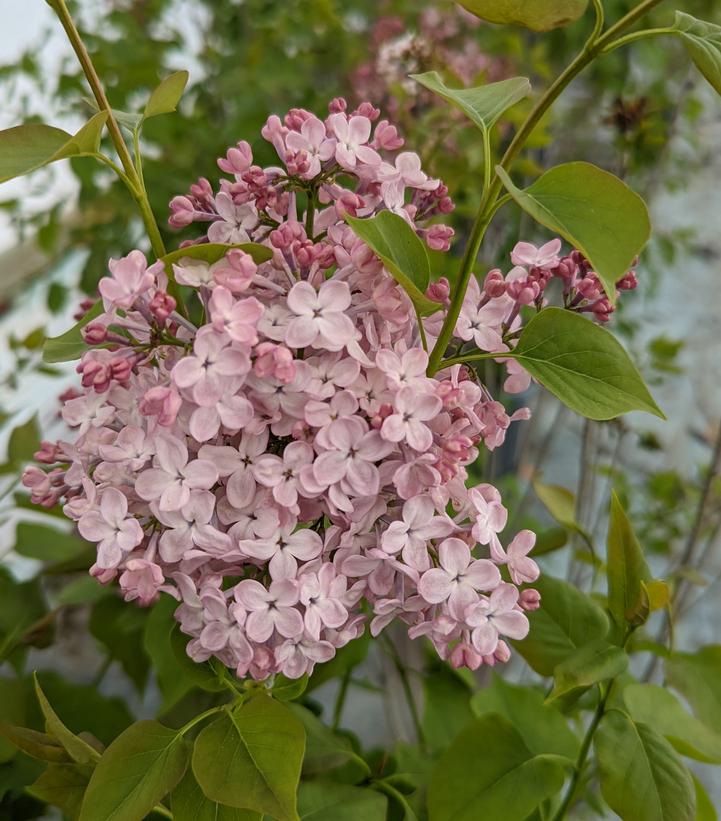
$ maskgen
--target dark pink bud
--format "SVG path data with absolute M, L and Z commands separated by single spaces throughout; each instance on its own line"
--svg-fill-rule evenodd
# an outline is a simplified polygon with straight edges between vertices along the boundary
M 85 314 L 94 306 L 95 302 L 92 298 L 87 297 L 81 301 L 76 312 L 75 311 L 74 318 L 78 320 L 82 319 Z
M 82 334 L 86 343 L 90 345 L 99 345 L 106 341 L 108 336 L 108 330 L 106 326 L 98 322 L 91 322 L 82 329 Z
M 251 147 L 245 140 L 237 143 L 236 147 L 228 149 L 225 158 L 218 159 L 217 163 L 220 169 L 226 173 L 230 174 L 239 175 L 247 171 L 251 164 L 253 159 Z
M 526 611 L 533 611 L 540 608 L 541 600 L 541 596 L 538 590 L 531 588 L 527 588 L 520 592 L 519 603 L 522 609 Z
M 594 300 L 599 298 L 603 292 L 599 281 L 595 274 L 590 273 L 578 282 L 576 287 L 579 294 L 584 298 L 588 300 Z
M 425 233 L 425 239 L 429 247 L 434 250 L 443 251 L 447 251 L 450 247 L 450 241 L 455 232 L 450 226 L 442 225 L 432 225 Z
M 426 296 L 432 301 L 441 304 L 448 304 L 450 292 L 450 285 L 448 279 L 443 277 L 429 285 L 426 291 Z
M 170 203 L 170 209 L 171 213 L 168 222 L 172 227 L 178 228 L 182 228 L 190 224 L 194 221 L 195 213 L 195 209 L 193 204 L 190 199 L 184 196 L 175 196 Z
M 491 298 L 497 298 L 503 296 L 506 291 L 506 284 L 505 279 L 500 269 L 492 269 L 486 276 L 484 282 L 483 289 L 486 295 Z
M 482 665 L 482 657 L 472 646 L 464 642 L 455 646 L 452 651 L 450 657 L 450 664 L 454 669 L 465 668 L 475 670 Z
M 347 104 L 346 100 L 342 97 L 336 97 L 330 101 L 329 106 L 329 114 L 340 113 L 345 112 L 347 108 Z
M 616 284 L 616 286 L 620 291 L 633 290 L 637 289 L 638 282 L 635 270 L 631 270 L 623 276 Z
M 164 325 L 169 315 L 175 310 L 176 304 L 176 300 L 168 294 L 162 291 L 158 291 L 154 295 L 149 304 L 149 310 L 160 326 Z
M 39 462 L 47 464 L 52 464 L 58 461 L 61 454 L 57 445 L 57 443 L 54 443 L 44 440 L 41 443 L 40 449 L 34 453 L 34 459 Z
M 380 116 L 380 110 L 372 105 L 372 103 L 366 101 L 360 104 L 355 114 L 366 117 L 373 122 Z

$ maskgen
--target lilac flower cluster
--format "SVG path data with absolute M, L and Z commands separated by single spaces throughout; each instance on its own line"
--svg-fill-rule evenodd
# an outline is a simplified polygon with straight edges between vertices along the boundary
M 260 169 L 245 141 L 230 149 L 218 165 L 228 176 L 215 191 L 204 178 L 171 204 L 172 225 L 207 224 L 207 231 L 172 268 L 175 282 L 191 289 L 187 307 L 175 304 L 162 260 L 150 265 L 139 250 L 110 263 L 110 274 L 99 282 L 104 312 L 83 329 L 90 348 L 78 366 L 83 388 L 65 395 L 62 416 L 75 433 L 74 441 L 44 442 L 36 458 L 49 468 L 29 467 L 23 476 L 35 502 L 50 506 L 61 500 L 83 537 L 97 544 L 97 560 L 91 571 L 103 584 L 117 578 L 125 598 L 148 606 L 163 590 L 180 601 L 176 614 L 194 660 L 216 657 L 240 675 L 263 679 L 277 672 L 299 678 L 364 631 L 368 612 L 374 636 L 396 617 L 407 623 L 411 637 L 426 636 L 452 665 L 472 668 L 509 659 L 505 638 L 521 640 L 529 629 L 524 611 L 540 606 L 538 592 L 524 586 L 538 578 L 538 567 L 528 556 L 536 537 L 523 530 L 504 547 L 500 536 L 508 519 L 498 491 L 488 483 L 468 489 L 468 469 L 482 447 L 498 448 L 512 420 L 529 418 L 526 409 L 509 416 L 472 371 L 458 365 L 427 376 L 428 357 L 411 301 L 375 255 L 343 220 L 346 214 L 367 218 L 386 208 L 405 219 L 432 249 L 447 249 L 453 230 L 427 221 L 453 209 L 445 185 L 426 176 L 417 155 L 403 151 L 398 131 L 368 103 L 348 114 L 344 100 L 334 100 L 324 121 L 301 109 L 268 120 L 262 134 L 276 148 L 282 166 Z M 457 325 L 454 347 L 472 343 L 484 351 L 508 351 L 520 328 L 520 307 L 542 302 L 544 288 L 553 275 L 563 279 L 574 308 L 590 305 L 590 275 L 580 257 L 559 258 L 557 240 L 539 250 L 523 243 L 515 249 L 511 274 L 492 271 L 481 286 L 473 279 Z M 213 264 L 191 253 L 205 241 L 235 245 L 253 241 L 272 251 L 260 264 L 243 248 L 230 248 Z M 426 293 L 440 308 L 423 322 L 429 347 L 439 334 L 449 294 L 448 282 L 439 280 Z M 523 391 L 530 378 L 517 364 L 508 361 L 507 391 Z

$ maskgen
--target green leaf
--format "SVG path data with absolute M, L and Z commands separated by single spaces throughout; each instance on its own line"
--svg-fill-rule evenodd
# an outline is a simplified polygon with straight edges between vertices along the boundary
M 338 650 L 333 658 L 327 662 L 316 666 L 309 680 L 307 689 L 309 692 L 333 678 L 339 677 L 352 670 L 366 659 L 369 650 L 371 639 L 370 632 L 366 630 L 361 636 L 349 642 Z
M 50 163 L 66 158 L 91 154 L 97 152 L 102 132 L 107 116 L 106 112 L 98 112 L 74 136 L 58 128 L 42 124 L 32 123 L 14 127 L 0 132 L 0 183 L 28 173 Z
M 65 748 L 54 738 L 44 733 L 29 728 L 0 724 L 0 734 L 19 749 L 36 759 L 51 762 L 67 762 L 71 760 Z
M 282 701 L 292 701 L 298 698 L 306 690 L 308 683 L 308 676 L 304 675 L 297 679 L 290 679 L 282 674 L 278 674 L 275 678 L 271 692 L 273 697 Z
M 482 131 L 488 132 L 507 110 L 529 95 L 531 91 L 530 81 L 523 77 L 516 77 L 469 89 L 454 89 L 446 86 L 437 72 L 433 71 L 422 74 L 411 74 L 411 78 L 464 112 Z
M 537 31 L 546 31 L 572 23 L 583 15 L 587 6 L 588 0 L 460 0 L 460 4 L 469 11 L 482 19 L 495 23 L 519 25 Z
M 387 798 L 374 790 L 339 784 L 331 782 L 312 781 L 301 784 L 298 798 L 299 814 L 302 821 L 385 821 L 387 809 Z
M 680 11 L 676 11 L 674 25 L 695 65 L 717 92 L 721 95 L 721 26 L 694 18 L 690 15 Z
M 387 210 L 372 218 L 360 219 L 346 215 L 345 219 L 359 238 L 364 241 L 381 260 L 388 271 L 406 292 L 420 315 L 430 314 L 439 310 L 439 306 L 424 295 L 430 281 L 430 264 L 427 251 L 423 242 L 403 218 Z
M 49 804 L 60 808 L 69 819 L 77 819 L 92 772 L 92 766 L 70 763 L 50 764 L 35 782 L 27 788 L 28 794 Z
M 713 803 L 701 781 L 692 773 L 692 779 L 695 787 L 696 803 L 696 821 L 717 821 L 718 817 Z
M 617 281 L 625 275 L 650 237 L 651 226 L 647 208 L 642 198 L 614 175 L 586 162 L 574 162 L 554 167 L 546 172 L 525 190 L 518 189 L 503 168 L 497 167 L 497 173 L 510 194 L 523 209 L 539 223 L 559 234 L 587 257 L 602 283 L 611 302 L 615 302 Z
M 248 809 L 271 815 L 278 821 L 297 821 L 296 797 L 305 743 L 303 726 L 287 707 L 265 695 L 259 695 L 205 727 L 197 737 L 193 757 L 193 771 L 206 797 L 230 806 Z
M 601 790 L 606 803 L 625 821 L 695 821 L 695 791 L 690 774 L 668 742 L 651 727 L 643 723 L 636 723 L 622 711 L 611 710 L 603 718 L 594 737 L 600 775 Z
M 205 262 L 210 265 L 220 260 L 232 249 L 239 249 L 250 255 L 257 264 L 262 263 L 272 258 L 272 249 L 258 243 L 227 244 L 211 243 L 204 243 L 197 245 L 193 245 L 171 252 L 160 258 L 164 263 L 167 270 L 172 279 L 172 264 L 180 264 L 186 259 Z
M 637 369 L 623 348 L 611 333 L 576 313 L 556 307 L 548 307 L 539 312 L 524 328 L 512 356 L 539 382 L 572 410 L 590 419 L 607 420 L 633 410 L 643 410 L 661 418 L 665 418 L 647 389 Z
M 175 72 L 164 79 L 155 89 L 152 93 L 144 109 L 143 115 L 144 119 L 164 114 L 174 112 L 187 84 L 189 75 L 187 71 L 183 70 Z
M 569 727 L 566 719 L 555 705 L 545 703 L 543 694 L 534 687 L 517 685 L 507 682 L 499 675 L 494 673 L 491 684 L 475 693 L 470 703 L 476 715 L 482 716 L 487 713 L 498 713 L 510 721 L 521 736 L 528 749 L 535 754 L 552 753 L 576 760 L 580 744 L 578 739 Z
M 110 594 L 108 588 L 100 584 L 95 578 L 88 575 L 89 576 L 82 576 L 70 582 L 60 590 L 56 597 L 57 604 L 68 605 L 79 605 L 96 602 Z
M 142 651 L 142 641 L 148 617 L 148 611 L 125 601 L 117 595 L 102 596 L 92 607 L 88 624 L 89 631 L 101 644 L 112 659 L 118 661 L 139 692 L 142 693 L 147 682 L 150 665 L 150 659 L 147 653 Z
M 618 640 L 623 641 L 627 626 L 636 627 L 645 621 L 648 615 L 648 597 L 641 584 L 651 579 L 651 575 L 639 543 L 628 518 L 615 492 L 612 493 L 607 548 L 608 607 L 616 626 Z
M 67 532 L 35 523 L 21 522 L 16 526 L 16 540 L 15 551 L 21 555 L 43 561 L 64 561 L 75 557 L 86 549 L 87 543 L 79 537 Z
M 721 734 L 721 645 L 708 645 L 693 653 L 673 653 L 665 662 L 666 679 L 671 686 L 682 694 L 699 720 Z
M 114 740 L 102 756 L 93 773 L 82 806 L 79 821 L 138 821 L 150 813 L 153 807 L 179 783 L 187 768 L 189 759 L 189 745 L 178 732 L 153 721 L 142 721 L 132 725 Z
M 43 348 L 43 361 L 50 363 L 69 361 L 80 358 L 89 348 L 83 339 L 81 331 L 84 327 L 104 312 L 102 301 L 98 300 L 88 312 L 71 328 L 60 336 L 46 339 Z
M 610 644 L 604 639 L 596 639 L 581 647 L 557 666 L 554 671 L 554 687 L 549 697 L 549 701 L 581 688 L 587 689 L 597 683 L 614 678 L 623 673 L 628 668 L 628 656 L 621 648 Z
M 349 765 L 359 781 L 371 775 L 369 766 L 353 749 L 348 739 L 337 735 L 309 710 L 301 705 L 294 703 L 289 705 L 290 709 L 303 726 L 306 736 L 305 753 L 302 770 L 305 776 L 323 775 L 344 765 Z
M 462 732 L 438 762 L 431 775 L 428 793 L 429 821 L 476 821 L 483 818 L 522 821 L 545 800 L 557 794 L 563 786 L 565 759 L 552 755 L 533 755 L 510 722 L 498 714 L 487 714 L 477 719 Z
M 623 689 L 623 697 L 629 713 L 635 721 L 649 724 L 669 741 L 679 753 L 706 763 L 721 763 L 721 735 L 711 729 L 687 712 L 673 694 L 663 687 L 650 684 L 630 684 Z
M 173 792 L 171 798 L 173 821 L 261 821 L 262 816 L 258 813 L 221 804 L 206 797 L 197 782 L 190 767 L 183 778 Z
M 49 627 L 46 604 L 38 578 L 22 583 L 16 582 L 7 572 L 0 568 L 0 660 L 4 660 L 11 656 L 17 648 L 28 644 L 37 645 L 37 640 L 47 637 L 41 635 L 36 637 L 29 635 L 33 627 L 44 624 Z
M 44 717 L 48 734 L 54 738 L 62 745 L 73 760 L 80 764 L 86 764 L 96 761 L 100 758 L 98 752 L 85 741 L 68 729 L 58 716 L 46 697 L 38 681 L 37 676 L 34 677 L 36 695 Z
M 457 735 L 473 718 L 470 702 L 471 693 L 468 686 L 449 667 L 441 667 L 423 679 L 424 705 L 422 720 L 423 735 L 432 754 L 448 747 Z
M 609 625 L 606 615 L 596 602 L 572 585 L 544 574 L 533 585 L 542 595 L 541 609 L 528 613 L 530 632 L 526 639 L 513 645 L 535 672 L 545 676 L 552 676 L 556 666 L 589 642 L 606 636 Z
M 576 503 L 575 495 L 567 488 L 557 485 L 544 484 L 534 479 L 533 486 L 537 496 L 554 518 L 568 530 L 580 534 L 595 558 L 595 551 L 591 535 L 577 522 L 575 513 Z M 537 546 L 534 552 L 535 556 L 542 555 Z
M 21 425 L 13 429 L 10 435 L 7 453 L 9 462 L 18 467 L 24 463 L 33 459 L 34 452 L 38 449 L 40 441 L 40 434 L 38 429 L 36 417 L 34 416 Z

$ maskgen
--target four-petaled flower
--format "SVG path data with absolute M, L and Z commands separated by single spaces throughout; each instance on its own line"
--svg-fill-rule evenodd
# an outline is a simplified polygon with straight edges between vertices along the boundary
M 381 436 L 391 442 L 399 442 L 404 440 L 415 450 L 423 452 L 428 450 L 433 442 L 433 435 L 429 427 L 423 423 L 435 418 L 443 404 L 437 396 L 427 393 L 418 393 L 412 388 L 405 387 L 397 393 L 395 401 L 395 413 L 385 419 L 381 428 Z
M 485 656 L 493 654 L 498 644 L 500 636 L 506 636 L 512 639 L 520 640 L 526 637 L 529 631 L 529 623 L 527 618 L 517 607 L 519 592 L 514 585 L 502 583 L 491 592 L 490 597 L 482 599 L 477 603 L 472 605 L 466 610 L 465 619 L 469 626 L 473 628 L 471 636 L 474 647 L 481 655 Z
M 125 555 L 143 541 L 143 530 L 137 519 L 128 515 L 128 501 L 126 496 L 117 488 L 109 487 L 102 492 L 98 509 L 92 509 L 81 516 L 78 522 L 78 530 L 83 537 L 89 541 L 98 542 L 98 556 L 97 563 L 100 568 L 109 569 L 117 566 Z
M 350 306 L 351 302 L 350 290 L 346 282 L 336 281 L 325 282 L 317 292 L 309 282 L 302 281 L 295 284 L 290 291 L 287 298 L 288 306 L 295 315 L 285 330 L 285 343 L 291 347 L 302 348 L 313 345 L 322 347 L 331 351 L 338 351 L 355 338 L 355 329 L 353 323 L 345 312 Z

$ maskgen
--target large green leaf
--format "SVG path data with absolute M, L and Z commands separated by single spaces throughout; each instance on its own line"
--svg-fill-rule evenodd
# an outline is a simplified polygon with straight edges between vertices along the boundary
M 475 713 L 481 716 L 487 713 L 498 713 L 510 721 L 521 736 L 528 749 L 535 754 L 551 753 L 575 759 L 579 748 L 579 740 L 569 727 L 566 719 L 555 705 L 544 703 L 543 693 L 535 687 L 516 685 L 505 681 L 500 675 L 494 674 L 490 685 L 476 692 L 472 698 L 471 705 Z
M 430 264 L 425 245 L 415 232 L 402 217 L 387 210 L 372 218 L 360 219 L 346 215 L 345 219 L 358 237 L 364 241 L 381 260 L 386 268 L 407 293 L 420 315 L 435 313 L 440 306 L 429 299 L 424 295 L 430 281 Z
M 0 734 L 17 748 L 34 758 L 48 762 L 65 763 L 72 761 L 64 747 L 52 736 L 29 728 L 0 724 Z
M 374 790 L 329 782 L 312 781 L 301 784 L 298 798 L 299 814 L 302 821 L 386 821 L 387 798 Z
M 682 694 L 699 720 L 721 734 L 721 645 L 708 645 L 693 653 L 674 653 L 665 661 L 665 670 L 668 683 Z
M 615 302 L 616 282 L 624 276 L 649 239 L 651 229 L 649 215 L 643 199 L 614 175 L 586 162 L 574 162 L 554 167 L 546 172 L 525 190 L 517 189 L 503 168 L 498 167 L 497 172 L 509 193 L 524 210 L 539 223 L 559 234 L 587 257 L 603 285 L 610 300 Z
M 681 11 L 677 11 L 674 23 L 674 27 L 683 41 L 688 52 L 698 69 L 719 94 L 721 94 L 721 26 L 697 19 Z
M 601 789 L 605 802 L 625 821 L 695 821 L 695 791 L 690 774 L 668 742 L 651 727 L 643 723 L 635 723 L 626 713 L 612 709 L 603 718 L 594 737 L 600 775 Z
M 196 739 L 193 757 L 193 772 L 206 797 L 224 804 L 268 814 L 279 821 L 297 821 L 296 797 L 305 743 L 305 734 L 301 723 L 286 706 L 265 695 L 259 695 L 205 727 Z
M 272 258 L 272 249 L 258 243 L 227 244 L 213 243 L 205 243 L 181 248 L 167 254 L 161 258 L 170 276 L 172 277 L 172 265 L 181 263 L 184 259 L 198 260 L 210 264 L 215 263 L 225 256 L 230 250 L 238 249 L 249 254 L 256 263 L 262 263 Z
M 141 821 L 179 782 L 187 769 L 189 758 L 189 745 L 179 733 L 154 721 L 140 721 L 128 728 L 104 752 L 93 773 L 81 808 L 80 821 Z
M 15 551 L 21 555 L 43 561 L 65 561 L 77 556 L 87 548 L 87 543 L 76 535 L 37 523 L 21 522 L 16 526 L 16 538 Z
M 187 71 L 183 70 L 175 72 L 167 77 L 155 88 L 147 102 L 143 114 L 144 119 L 168 113 L 174 112 L 186 86 L 189 75 Z
M 523 821 L 545 800 L 557 794 L 563 785 L 566 760 L 556 755 L 534 755 L 510 722 L 501 715 L 491 713 L 478 718 L 463 731 L 437 763 L 431 775 L 428 794 L 429 821 L 476 821 L 483 818 L 510 821 Z
M 642 410 L 665 419 L 644 383 L 637 369 L 623 348 L 611 333 L 576 313 L 556 307 L 542 309 L 525 327 L 513 355 L 533 377 L 571 409 L 588 418 L 596 420 L 609 420 L 629 411 Z
M 442 667 L 425 677 L 423 682 L 424 706 L 422 721 L 423 734 L 429 750 L 433 753 L 446 748 L 473 717 L 470 702 L 471 692 L 467 684 L 448 667 Z
M 102 301 L 98 300 L 74 326 L 59 336 L 46 339 L 43 348 L 43 360 L 48 363 L 52 363 L 75 360 L 81 357 L 89 348 L 82 336 L 81 329 L 91 322 L 104 312 Z
M 75 156 L 89 155 L 97 152 L 103 128 L 107 119 L 106 112 L 97 112 L 74 136 L 60 129 L 39 123 L 31 123 L 14 127 L 0 132 L 0 183 L 28 173 L 50 163 Z
M 588 642 L 558 664 L 554 670 L 554 687 L 548 699 L 554 699 L 580 689 L 586 689 L 597 683 L 611 679 L 623 673 L 628 666 L 628 656 L 621 648 L 610 644 L 604 639 L 600 638 Z
M 537 673 L 544 676 L 552 676 L 556 666 L 592 640 L 606 637 L 609 623 L 605 614 L 596 602 L 572 585 L 544 574 L 533 585 L 542 595 L 541 608 L 528 614 L 530 631 L 526 639 L 513 645 Z
M 459 0 L 462 6 L 482 19 L 495 23 L 519 25 L 537 31 L 545 31 L 570 24 L 582 16 L 588 4 L 588 0 Z
M 262 816 L 258 813 L 251 811 L 221 804 L 206 797 L 189 767 L 182 780 L 172 793 L 171 802 L 173 821 L 261 821 Z
M 717 813 L 713 803 L 704 786 L 698 778 L 692 772 L 692 777 L 696 794 L 696 821 L 718 821 Z
M 483 131 L 489 131 L 503 114 L 507 110 L 529 95 L 531 91 L 530 81 L 523 77 L 517 77 L 469 89 L 454 89 L 446 86 L 437 72 L 432 71 L 422 74 L 414 74 L 410 77 L 461 110 Z
M 661 686 L 649 684 L 630 684 L 623 689 L 623 697 L 631 717 L 636 721 L 651 725 L 658 732 L 667 738 L 677 751 L 686 756 L 709 763 L 721 763 L 721 734 L 716 732 L 688 713 L 672 693 Z
M 650 571 L 637 538 L 628 517 L 614 491 L 612 495 L 607 546 L 608 608 L 617 629 L 617 640 L 623 641 L 627 627 L 635 627 L 644 622 L 649 614 L 648 597 L 642 584 L 651 578 Z

